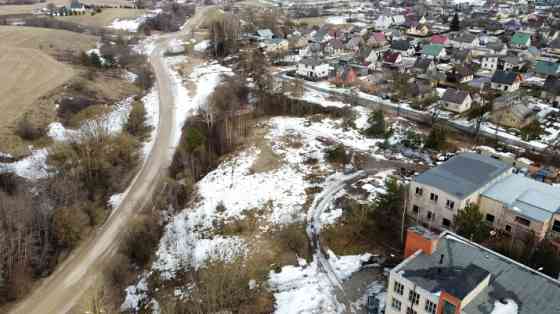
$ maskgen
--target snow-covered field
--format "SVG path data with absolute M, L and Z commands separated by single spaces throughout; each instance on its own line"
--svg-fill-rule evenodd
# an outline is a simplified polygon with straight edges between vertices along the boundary
M 251 209 L 265 209 L 256 214 L 259 222 L 258 232 L 266 233 L 271 227 L 303 222 L 307 214 L 306 203 L 306 187 L 323 187 L 328 183 L 311 183 L 305 178 L 314 171 L 320 171 L 326 175 L 337 173 L 324 159 L 324 151 L 326 147 L 321 138 L 330 138 L 356 150 L 375 153 L 377 140 L 367 139 L 355 129 L 343 130 L 339 125 L 341 121 L 323 118 L 319 121 L 302 118 L 275 117 L 256 127 L 269 129 L 264 138 L 270 143 L 273 152 L 281 159 L 281 163 L 274 169 L 263 171 L 254 171 L 253 166 L 263 151 L 258 147 L 252 146 L 232 156 L 198 182 L 196 202 L 173 217 L 167 225 L 149 273 L 158 273 L 164 280 L 171 279 L 182 269 L 201 269 L 210 261 L 228 261 L 251 253 L 251 240 L 241 236 L 228 236 L 216 235 L 216 221 L 226 222 L 245 219 Z M 299 313 L 340 312 L 345 308 L 335 297 L 336 289 L 329 275 L 320 269 L 315 257 L 310 263 L 301 260 L 298 266 L 284 266 L 279 273 L 271 272 L 268 284 L 274 293 L 276 313 Z M 343 280 L 359 269 L 365 256 L 336 256 L 330 251 L 330 263 L 337 278 Z M 145 296 L 142 279 L 136 286 L 129 287 L 123 309 L 137 306 L 139 297 Z M 329 213 L 325 223 L 334 223 L 340 215 Z M 314 158 L 319 161 L 313 166 L 303 162 Z M 144 305 L 152 300 L 143 300 Z

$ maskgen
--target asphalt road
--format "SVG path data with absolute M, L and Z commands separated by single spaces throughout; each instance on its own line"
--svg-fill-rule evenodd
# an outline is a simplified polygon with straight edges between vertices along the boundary
M 130 185 L 126 196 L 119 207 L 113 212 L 104 225 L 97 229 L 94 234 L 82 242 L 62 264 L 58 266 L 55 272 L 36 285 L 31 294 L 12 308 L 9 313 L 16 314 L 61 314 L 70 312 L 87 290 L 96 282 L 103 270 L 103 265 L 116 250 L 128 223 L 141 208 L 149 202 L 159 179 L 165 174 L 172 158 L 171 145 L 174 122 L 174 92 L 168 71 L 164 63 L 163 53 L 171 40 L 188 35 L 192 29 L 200 25 L 201 18 L 206 10 L 201 8 L 193 18 L 188 21 L 182 31 L 162 36 L 156 41 L 156 46 L 149 58 L 151 64 L 155 73 L 159 93 L 160 113 L 158 130 L 152 150 L 144 164 Z

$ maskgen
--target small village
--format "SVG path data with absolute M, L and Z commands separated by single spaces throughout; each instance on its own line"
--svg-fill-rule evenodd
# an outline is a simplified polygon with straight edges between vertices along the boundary
M 72 0 L 38 5 L 27 16 L 7 15 L 3 23 L 11 27 L 43 27 L 99 36 L 85 49 L 78 50 L 76 73 L 88 71 L 87 86 L 113 74 L 139 88 L 111 106 L 103 105 L 104 114 L 79 126 L 67 124 L 59 115 L 44 128 L 45 134 L 29 146 L 30 155 L 16 157 L 0 151 L 0 214 L 29 207 L 45 203 L 44 230 L 52 230 L 52 262 L 27 276 L 7 255 L 0 255 L 0 308 L 15 314 L 69 311 L 80 308 L 79 313 L 215 313 L 310 314 L 315 313 L 408 314 L 560 314 L 560 0 L 402 0 L 356 1 L 352 0 L 138 1 L 111 6 L 105 2 Z M 105 126 L 108 140 L 137 133 L 128 159 L 114 150 L 128 143 L 97 140 Z M 98 143 L 95 157 L 69 154 L 89 137 Z M 112 18 L 100 26 L 87 26 L 93 17 L 123 9 L 133 16 Z M 105 172 L 77 172 L 98 159 Z M 28 285 L 15 297 L 3 291 L 42 280 L 38 288 Z M 77 196 L 71 198 L 62 192 L 74 183 Z M 70 100 L 86 95 L 83 85 Z M 72 109 L 85 116 L 87 106 Z M 104 154 L 119 162 L 102 161 Z M 35 203 L 15 202 L 31 197 Z M 16 218 L 6 226 L 18 226 Z M 68 17 L 78 15 L 80 24 Z

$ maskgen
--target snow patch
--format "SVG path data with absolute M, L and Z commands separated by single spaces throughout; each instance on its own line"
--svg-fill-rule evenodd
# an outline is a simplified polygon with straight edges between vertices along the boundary
M 492 310 L 491 314 L 517 314 L 518 312 L 518 305 L 513 300 L 509 299 L 507 299 L 505 304 L 499 301 L 495 301 L 494 305 L 494 309 Z
M 39 149 L 32 151 L 31 155 L 18 161 L 11 163 L 0 163 L 0 173 L 6 172 L 10 172 L 14 173 L 19 176 L 31 180 L 35 180 L 47 177 L 48 175 L 48 167 L 46 163 L 47 159 L 48 153 L 47 149 Z

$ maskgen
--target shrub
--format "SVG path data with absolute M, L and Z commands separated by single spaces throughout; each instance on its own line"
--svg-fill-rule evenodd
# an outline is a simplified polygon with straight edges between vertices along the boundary
M 89 217 L 79 208 L 58 208 L 54 210 L 53 217 L 53 221 L 55 237 L 59 245 L 63 247 L 72 248 L 78 243 L 82 236 L 82 232 L 89 222 Z
M 303 225 L 294 224 L 290 224 L 280 230 L 277 236 L 278 238 L 285 247 L 285 249 L 293 251 L 296 254 L 301 257 L 307 256 L 309 252 L 309 240 L 308 240 L 305 228 Z
M 150 261 L 151 256 L 159 242 L 161 234 L 161 229 L 157 223 L 157 219 L 153 219 L 144 217 L 133 222 L 126 233 L 125 238 L 121 247 L 121 252 L 128 257 L 131 262 L 142 268 Z
M 326 150 L 326 158 L 329 162 L 334 163 L 345 164 L 349 162 L 349 157 L 343 144 L 338 144 L 337 145 L 333 147 Z
M 140 140 L 143 141 L 148 137 L 151 130 L 151 126 L 147 125 L 147 121 L 146 112 L 144 105 L 141 101 L 134 102 L 127 122 L 125 126 L 126 131 Z

